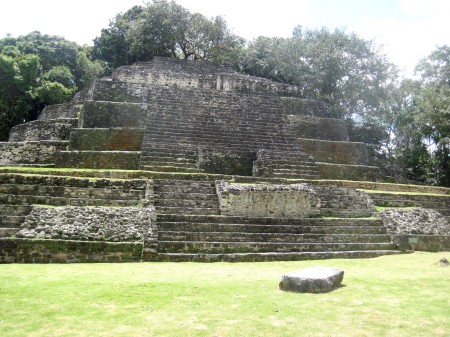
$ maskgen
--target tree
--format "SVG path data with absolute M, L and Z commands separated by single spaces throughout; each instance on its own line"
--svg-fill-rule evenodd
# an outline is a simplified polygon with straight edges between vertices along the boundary
M 373 122 L 383 101 L 387 96 L 391 85 L 395 81 L 397 74 L 395 67 L 376 49 L 372 41 L 366 41 L 353 34 L 347 34 L 343 31 L 338 29 L 332 32 L 324 28 L 320 30 L 308 30 L 299 26 L 294 29 L 293 36 L 287 39 L 261 37 L 250 43 L 241 62 L 243 71 L 251 75 L 260 76 L 286 83 L 302 86 L 304 97 L 325 101 L 329 108 L 330 116 L 340 118 L 355 119 L 358 123 Z
M 94 40 L 94 57 L 106 61 L 112 68 L 140 61 L 149 61 L 155 56 L 164 56 L 185 59 L 199 59 L 217 62 L 224 62 L 236 60 L 236 56 L 243 47 L 244 40 L 231 33 L 227 27 L 225 21 L 220 17 L 209 19 L 198 13 L 191 14 L 188 10 L 172 1 L 156 0 L 144 6 L 135 6 L 123 14 L 118 15 L 111 21 L 108 29 L 103 29 L 101 35 Z
M 7 140 L 9 129 L 15 125 L 36 119 L 41 110 L 47 105 L 69 101 L 77 90 L 86 87 L 96 78 L 102 76 L 106 71 L 106 65 L 101 61 L 91 61 L 90 56 L 90 48 L 81 46 L 57 36 L 43 35 L 37 31 L 17 38 L 9 36 L 0 40 L 0 140 Z
M 450 186 L 450 140 L 450 47 L 442 46 L 433 51 L 429 56 L 418 63 L 416 71 L 420 78 L 416 80 L 404 80 L 398 88 L 394 91 L 396 99 L 390 102 L 394 118 L 393 156 L 401 165 L 405 167 L 408 178 L 424 183 Z
M 446 186 L 450 186 L 450 46 L 446 45 L 439 47 L 426 58 L 420 61 L 416 69 L 422 80 L 422 86 L 420 91 L 416 98 L 417 102 L 416 107 L 416 122 L 422 133 L 423 138 L 429 142 L 429 146 L 433 154 L 434 165 L 433 166 L 437 183 Z
M 33 105 L 33 89 L 36 85 L 37 81 L 37 75 L 39 71 L 39 58 L 35 55 L 22 55 L 16 54 L 16 58 L 6 55 L 0 54 L 0 140 L 7 140 L 9 133 L 9 129 L 14 125 L 28 121 L 32 115 Z

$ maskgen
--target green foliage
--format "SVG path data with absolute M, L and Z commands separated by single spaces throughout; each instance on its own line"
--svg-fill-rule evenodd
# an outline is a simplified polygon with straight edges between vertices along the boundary
M 381 104 L 383 98 L 387 96 L 389 84 L 396 79 L 396 68 L 386 60 L 376 49 L 373 42 L 364 40 L 353 34 L 347 34 L 343 31 L 338 29 L 332 32 L 324 28 L 320 30 L 308 30 L 298 26 L 290 39 L 260 37 L 249 44 L 242 62 L 243 71 L 253 75 L 265 77 L 282 82 L 302 86 L 304 97 L 326 101 L 329 107 L 330 116 L 337 118 L 353 118 L 364 122 L 372 118 Z
M 123 14 L 118 14 L 110 24 L 108 29 L 103 29 L 100 36 L 95 39 L 93 53 L 97 58 L 105 61 L 113 68 L 139 61 L 149 61 L 155 56 L 162 56 L 186 59 L 199 59 L 217 62 L 236 62 L 236 56 L 243 47 L 244 40 L 234 35 L 229 31 L 223 18 L 219 17 L 209 19 L 198 13 L 191 14 L 188 10 L 172 1 L 156 0 L 144 6 L 135 6 Z
M 44 35 L 38 32 L 34 32 L 14 39 L 10 36 L 0 40 L 0 141 L 7 140 L 10 128 L 15 125 L 36 119 L 39 113 L 46 105 L 65 102 L 69 101 L 77 90 L 85 87 L 96 78 L 102 76 L 107 69 L 103 61 L 93 61 L 89 59 L 90 55 L 90 47 L 82 47 L 61 37 Z
M 429 184 L 436 184 L 450 187 L 450 46 L 442 46 L 433 51 L 430 56 L 420 61 L 416 69 L 421 78 L 420 80 L 404 80 L 396 90 L 397 96 L 392 105 L 395 119 L 395 137 L 394 142 L 396 159 L 405 166 L 409 178 Z
M 63 84 L 56 82 L 45 81 L 38 87 L 37 87 L 35 91 L 40 103 L 44 103 L 48 105 L 56 104 L 60 104 L 66 102 L 70 100 L 75 90 L 66 88 Z
M 10 128 L 15 125 L 27 121 L 32 117 L 33 103 L 33 89 L 37 82 L 36 75 L 39 70 L 39 64 L 38 57 L 34 55 L 19 55 L 15 58 L 0 53 L 0 140 L 7 140 Z

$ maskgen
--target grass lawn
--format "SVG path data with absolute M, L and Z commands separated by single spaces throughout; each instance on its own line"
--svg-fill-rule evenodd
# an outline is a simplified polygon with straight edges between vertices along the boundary
M 210 264 L 188 263 L 81 264 L 61 265 L 0 265 L 0 336 L 252 336 L 450 336 L 450 267 L 441 267 L 438 261 L 443 257 L 450 259 L 449 252 L 435 253 L 419 253 L 370 259 L 256 263 L 216 263 Z M 345 269 L 343 287 L 327 294 L 308 294 L 288 293 L 278 290 L 278 282 L 283 273 L 306 267 L 324 265 Z

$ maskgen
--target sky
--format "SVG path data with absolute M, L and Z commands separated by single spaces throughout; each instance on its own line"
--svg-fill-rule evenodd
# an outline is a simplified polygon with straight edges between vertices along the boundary
M 210 17 L 220 15 L 224 17 L 229 27 L 236 34 L 250 40 L 259 36 L 289 37 L 297 25 L 312 29 L 326 27 L 332 31 L 336 28 L 343 29 L 348 33 L 355 33 L 365 39 L 374 40 L 391 62 L 399 67 L 404 77 L 412 77 L 414 68 L 418 61 L 427 56 L 438 46 L 450 43 L 450 21 L 448 17 L 450 10 L 450 0 L 269 0 L 176 0 L 177 3 L 193 12 L 198 12 Z M 102 28 L 107 28 L 110 21 L 116 14 L 126 11 L 134 5 L 142 5 L 146 2 L 142 0 L 5 0 L 0 3 L 0 38 L 5 37 L 8 33 L 15 37 L 37 30 L 44 34 L 57 35 L 78 43 L 92 45 L 95 37 L 100 35 Z

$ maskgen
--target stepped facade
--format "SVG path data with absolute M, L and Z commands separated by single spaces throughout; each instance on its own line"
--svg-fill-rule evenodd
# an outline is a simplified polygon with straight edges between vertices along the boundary
M 379 162 L 366 144 L 350 142 L 345 122 L 328 117 L 324 103 L 302 98 L 302 88 L 238 74 L 229 68 L 201 62 L 156 58 L 151 62 L 117 68 L 111 77 L 98 80 L 75 97 L 70 103 L 47 107 L 36 121 L 16 126 L 11 131 L 9 141 L 0 145 L 0 165 L 7 166 L 0 171 L 0 237 L 0 262 L 121 261 L 154 260 L 243 261 L 372 256 L 399 252 L 393 237 L 387 233 L 382 221 L 374 217 L 375 206 L 395 205 L 400 194 L 408 205 L 429 206 L 449 216 L 449 189 L 435 189 L 425 196 L 409 195 L 406 186 L 397 185 L 394 195 L 384 183 L 394 179 Z M 439 250 L 448 246 L 448 236 L 437 239 Z M 23 173 L 18 166 L 37 167 Z M 426 194 L 425 187 L 415 187 Z

